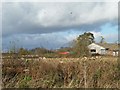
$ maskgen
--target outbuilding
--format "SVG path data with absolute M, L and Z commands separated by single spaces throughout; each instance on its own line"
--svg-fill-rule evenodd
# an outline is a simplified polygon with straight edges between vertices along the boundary
M 88 47 L 90 51 L 91 54 L 96 54 L 105 55 L 106 53 L 106 48 L 103 47 L 97 44 L 93 43 L 88 46 Z
M 106 55 L 114 56 L 118 56 L 119 48 L 117 43 L 99 43 L 97 44 L 105 48 L 106 48 L 106 53 L 107 51 Z

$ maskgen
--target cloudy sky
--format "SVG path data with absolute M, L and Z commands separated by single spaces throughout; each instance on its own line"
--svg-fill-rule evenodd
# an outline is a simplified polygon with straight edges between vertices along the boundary
M 118 3 L 114 2 L 68 2 L 60 2 L 62 3 L 54 2 L 47 3 L 41 2 L 4 2 L 2 5 L 2 46 L 4 50 L 10 48 L 10 41 L 15 41 L 17 46 L 20 47 L 28 48 L 29 49 L 37 47 L 43 47 L 51 49 L 53 49 L 65 46 L 79 35 L 84 33 L 85 32 L 91 32 L 94 34 L 96 42 L 100 42 L 100 36 L 103 36 L 107 42 L 113 43 L 117 41 L 118 39 L 118 22 L 117 24 L 118 16 Z

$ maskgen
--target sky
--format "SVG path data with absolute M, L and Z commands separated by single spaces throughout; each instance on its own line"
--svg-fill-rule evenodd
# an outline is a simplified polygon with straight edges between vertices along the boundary
M 60 2 L 62 3 L 56 2 L 9 2 L 5 2 L 3 3 L 2 4 L 2 46 L 3 50 L 7 50 L 10 48 L 11 44 L 10 42 L 15 42 L 16 46 L 19 47 L 23 47 L 29 49 L 35 48 L 38 47 L 42 47 L 50 49 L 54 49 L 68 46 L 69 43 L 76 38 L 81 34 L 85 32 L 90 32 L 94 34 L 96 42 L 100 42 L 100 37 L 102 36 L 104 37 L 106 42 L 110 43 L 114 43 L 117 42 L 118 38 L 118 4 L 115 2 Z

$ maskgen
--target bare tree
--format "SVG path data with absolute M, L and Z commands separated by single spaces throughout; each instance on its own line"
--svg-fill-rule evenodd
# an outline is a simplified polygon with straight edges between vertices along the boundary
M 101 38 L 100 43 L 104 43 L 105 41 L 105 39 L 102 35 Z

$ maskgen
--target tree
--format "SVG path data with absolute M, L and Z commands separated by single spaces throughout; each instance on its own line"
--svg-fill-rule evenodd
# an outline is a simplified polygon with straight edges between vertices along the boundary
M 83 56 L 88 56 L 89 54 L 89 52 L 88 45 L 94 42 L 95 42 L 94 39 L 94 35 L 93 34 L 89 32 L 87 33 L 85 32 L 84 34 L 80 35 L 79 36 L 75 41 L 74 49 L 77 54 L 78 57 Z
M 104 37 L 102 35 L 101 38 L 100 43 L 104 43 Z
M 25 55 L 30 54 L 30 51 L 26 50 L 28 49 L 20 48 L 18 52 L 20 55 Z

